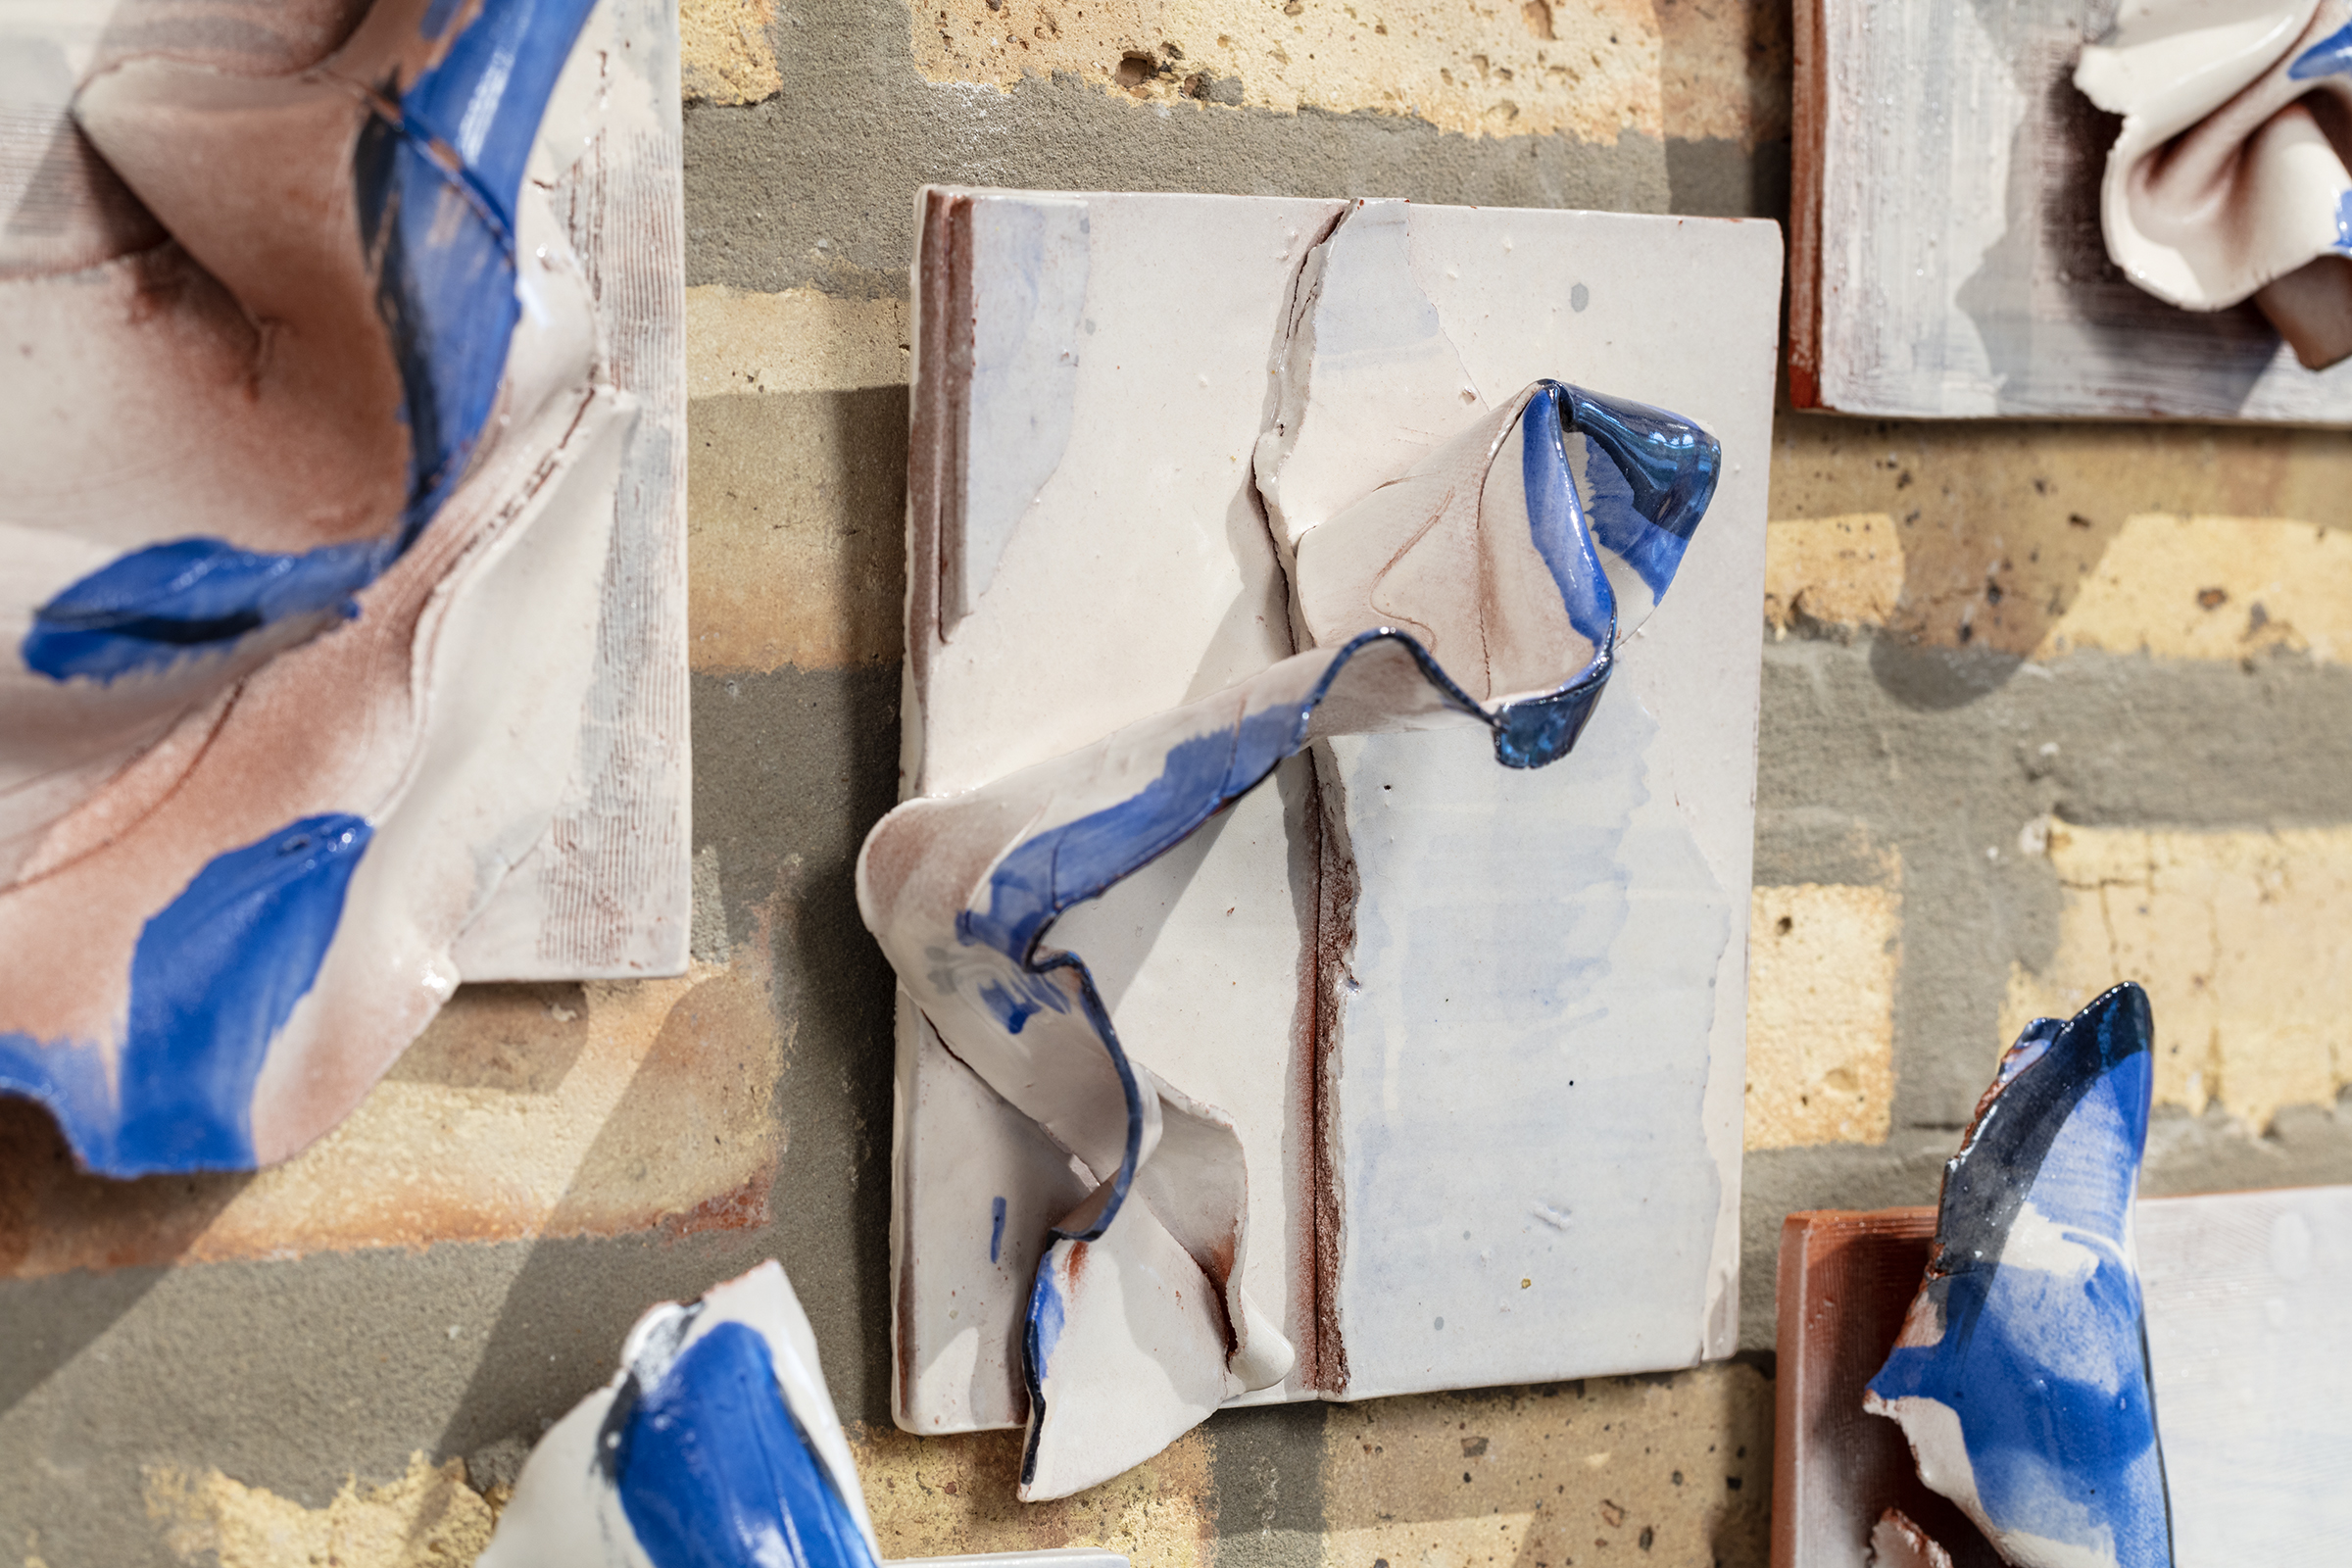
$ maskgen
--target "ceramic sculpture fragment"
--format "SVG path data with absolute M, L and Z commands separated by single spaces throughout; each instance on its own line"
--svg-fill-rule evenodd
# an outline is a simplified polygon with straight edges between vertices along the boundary
M 379 0 L 324 60 L 288 63 L 261 43 L 120 56 L 102 38 L 65 127 L 115 195 L 58 220 L 74 245 L 3 259 L 0 326 L 29 365 L 0 438 L 14 481 L 0 523 L 0 930 L 14 957 L 0 996 L 0 1088 L 47 1104 L 84 1166 L 112 1176 L 264 1165 L 298 1152 L 340 1119 L 449 995 L 475 927 L 501 927 L 468 974 L 512 970 L 517 921 L 484 919 L 566 809 L 600 671 L 600 604 L 614 563 L 667 529 L 666 416 L 612 384 L 597 289 L 549 195 L 635 105 L 632 74 L 605 67 L 617 1 L 497 0 L 470 6 Z M 657 510 L 618 535 L 624 471 Z
M 2007 1053 L 1944 1176 L 1934 1255 L 1891 1355 L 1870 1384 L 1865 1407 L 1901 1423 L 1923 1481 L 1959 1506 L 2007 1559 L 2023 1568 L 2171 1568 L 2172 1531 L 2132 1219 L 2153 1088 L 2151 1019 L 2144 991 L 2127 982 L 2100 996 L 2070 1020 L 2036 1019 Z
M 1232 687 L 974 789 L 909 801 L 878 825 L 859 859 L 859 903 L 925 1031 L 1067 1159 L 1078 1182 L 1038 1256 L 1021 1340 L 1029 1426 L 1020 1489 L 1027 1499 L 1065 1495 L 1138 1463 L 1226 1400 L 1284 1380 L 1298 1350 L 1240 1283 L 1249 1258 L 1249 1172 L 1232 1114 L 1149 1065 L 1161 1042 L 1120 1039 L 1084 953 L 1046 945 L 1055 921 L 1161 858 L 1301 750 L 1337 736 L 1441 728 L 1485 730 L 1496 763 L 1540 767 L 1565 757 L 1592 715 L 1620 645 L 1668 585 L 1714 490 L 1721 455 L 1712 437 L 1680 417 L 1545 380 L 1485 412 L 1406 270 L 1402 204 L 1361 204 L 1312 255 L 1298 291 L 1292 360 L 1255 460 L 1298 652 Z M 1397 424 L 1409 428 L 1403 472 L 1366 470 L 1363 453 L 1398 451 Z M 1004 1247 L 1006 1207 L 998 1198 L 988 1254 Z
M 781 1265 L 771 1260 L 689 1302 L 659 1303 L 641 1317 L 624 1342 L 619 1372 L 549 1430 L 526 1463 L 480 1564 L 482 1568 L 877 1568 L 880 1554 L 847 1442 L 824 1381 L 813 1335 Z
M 2075 81 L 2098 107 L 2125 118 L 2108 159 L 2101 196 L 2102 224 L 2112 260 L 2142 289 L 2184 309 L 2215 312 L 2252 298 L 2310 369 L 2322 369 L 2352 355 L 2352 0 L 2136 0 L 2124 6 L 2110 34 L 2083 49 Z

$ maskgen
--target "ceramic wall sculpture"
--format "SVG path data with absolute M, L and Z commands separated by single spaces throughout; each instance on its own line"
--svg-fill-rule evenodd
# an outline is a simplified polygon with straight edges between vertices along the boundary
M 813 1333 L 780 1265 L 770 1260 L 690 1303 L 664 1302 L 650 1309 L 630 1331 L 612 1383 L 582 1400 L 541 1440 L 523 1468 L 479 1568 L 876 1568 L 880 1554 L 848 1445 L 823 1379 Z
M 2352 424 L 2352 365 L 2337 363 L 2348 333 L 2338 205 L 2352 161 L 2341 34 L 2352 14 L 2336 0 L 2028 0 L 1960 6 L 1936 0 L 1797 0 L 1791 210 L 1790 389 L 1794 404 L 1873 416 L 2176 418 Z
M 663 972 L 683 965 L 686 904 L 674 51 L 664 7 L 636 0 L 386 0 L 228 10 L 165 0 L 124 0 L 43 15 L 49 31 L 0 39 L 24 93 L 50 117 L 39 168 L 2 171 L 19 200 L 0 245 L 0 323 L 12 348 L 0 537 L 0 1089 L 45 1102 L 85 1166 L 110 1175 L 248 1167 L 284 1158 L 335 1125 L 463 979 Z
M 1756 638 L 1730 604 L 1757 586 L 1775 270 L 1770 226 L 1360 203 L 939 191 L 924 197 L 912 465 L 906 804 L 875 830 L 860 860 L 860 906 L 901 978 L 894 1283 L 897 1419 L 919 1432 L 1027 1425 L 1023 1495 L 1055 1497 L 1119 1473 L 1227 1401 L 1342 1397 L 1677 1365 L 1728 1350 L 1736 1288 L 1737 1098 Z
M 2324 368 L 2352 355 L 2352 0 L 2242 0 L 2219 7 L 2206 0 L 2147 0 L 2125 8 L 2112 34 L 2084 49 L 2075 81 L 2099 107 L 2124 118 L 2108 161 L 2101 205 L 2106 243 L 2116 262 L 2142 289 L 2187 310 L 2213 311 L 2252 298 L 2309 368 Z
M 2028 1568 L 2172 1568 L 2171 1522 L 2132 1219 L 2153 1088 L 2152 1026 L 2145 992 L 2126 982 L 2093 1001 L 2071 1020 L 2037 1019 L 2006 1054 L 1943 1180 L 1934 1256 L 1891 1354 L 1869 1386 L 1867 1409 L 1899 1421 L 1926 1485 L 1957 1504 L 2009 1562 Z
M 2352 1329 L 2342 1303 L 2352 1287 L 2352 1186 L 2196 1195 L 2140 1200 L 2132 1222 L 2176 1568 L 2232 1568 L 2248 1562 L 2329 1564 L 2352 1557 Z M 1938 1215 L 1929 1207 L 1867 1212 L 1816 1211 L 1788 1216 L 1781 1243 L 1773 1559 L 1775 1568 L 1873 1568 L 1941 1550 L 1957 1568 L 1991 1568 L 2001 1560 L 1974 1523 L 1945 1497 L 1926 1489 L 1897 1423 L 1864 1413 L 1867 1386 L 1886 1362 L 1933 1250 Z

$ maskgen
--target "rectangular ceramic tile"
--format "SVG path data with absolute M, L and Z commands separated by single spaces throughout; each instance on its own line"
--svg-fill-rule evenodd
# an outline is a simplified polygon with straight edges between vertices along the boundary
M 2113 22 L 2113 0 L 2034 0 L 2000 9 L 1911 0 L 1798 0 L 1791 243 L 1791 396 L 1797 404 L 1855 414 L 1922 417 L 2008 416 L 2151 416 L 2336 423 L 2352 420 L 2352 364 L 2307 372 L 2251 304 L 2210 314 L 2182 310 L 2142 291 L 2109 261 L 2100 221 L 2101 178 L 2118 124 L 2073 85 L 2080 49 Z
M 1173 1087 L 1233 1116 L 1248 1167 L 1246 1292 L 1301 1353 L 1288 1381 L 1247 1398 L 1345 1397 L 1685 1365 L 1734 1345 L 1744 949 L 1779 238 L 1773 224 L 1610 215 L 1411 207 L 1410 276 L 1489 407 L 1544 376 L 1675 411 L 1722 441 L 1723 479 L 1668 600 L 1620 653 L 1617 673 L 1574 756 L 1543 771 L 1497 768 L 1485 746 L 1399 734 L 1340 741 L 1287 762 L 1175 851 L 1054 924 L 1054 945 L 1084 951 L 1119 1034 Z M 1291 655 L 1287 588 L 1252 475 L 1302 267 L 1352 208 L 1337 201 L 931 191 L 920 211 L 904 787 L 910 796 L 959 793 L 1240 681 Z M 1017 1425 L 1025 1415 L 1017 1336 L 1041 1236 L 1008 1237 L 1091 1187 L 902 1005 L 894 1243 L 898 1417 L 916 1432 Z M 1359 876 L 1352 945 L 1317 941 L 1333 887 L 1316 824 L 1341 821 Z M 1432 440 L 1464 414 L 1428 410 Z
M 2241 1562 L 2332 1564 L 2352 1553 L 2352 1494 L 2341 1482 L 2352 1469 L 2352 1318 L 2341 1305 L 2352 1285 L 2352 1188 L 2337 1187 L 2143 1200 L 2134 1217 L 2158 1423 L 2170 1494 L 2176 1568 L 2222 1568 Z M 1780 1568 L 1865 1568 L 1870 1531 L 1886 1507 L 1901 1507 L 1962 1564 L 1998 1561 L 1958 1511 L 1919 1484 L 1896 1423 L 1862 1413 L 1862 1388 L 1884 1363 L 1928 1260 L 1936 1211 L 1924 1207 L 1864 1214 L 1828 1211 L 1790 1215 L 1782 1236 L 1774 1562 Z

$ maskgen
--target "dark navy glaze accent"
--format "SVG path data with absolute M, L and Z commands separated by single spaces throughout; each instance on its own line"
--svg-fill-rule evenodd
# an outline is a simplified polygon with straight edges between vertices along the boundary
M 1943 1180 L 1936 1251 L 1923 1290 L 1939 1309 L 1943 1333 L 1934 1346 L 1897 1348 L 1869 1387 L 1881 1398 L 1930 1397 L 1957 1413 L 1982 1506 L 1997 1528 L 2083 1544 L 2082 1514 L 2110 1531 L 2123 1568 L 2170 1568 L 2169 1505 L 2157 1431 L 2137 1277 L 2124 1253 L 2152 1094 L 2152 1024 L 2144 991 L 2126 983 L 2096 999 L 2071 1021 L 2036 1020 L 2013 1048 Z M 2078 1298 L 2050 1292 L 2050 1272 L 2004 1259 L 2014 1228 L 2030 1202 L 2038 1219 L 2096 1259 Z M 2053 1473 L 2065 1477 L 2066 1496 L 2053 1510 L 2046 1493 Z M 2051 1362 L 2051 1346 L 2063 1346 L 2064 1365 Z
M 1663 595 L 1693 533 L 1709 506 L 1721 474 L 1721 443 L 1684 418 L 1644 405 L 1563 385 L 1569 427 L 1581 432 L 1620 470 L 1631 492 L 1631 514 L 1595 498 L 1591 518 L 1593 534 L 1600 544 L 1629 561 L 1654 595 Z
M 329 546 L 302 554 L 255 554 L 212 538 L 190 538 L 140 548 L 77 581 L 37 609 L 21 652 L 27 667 L 59 681 L 80 676 L 106 683 L 133 670 L 160 670 L 184 658 L 226 647 L 264 626 L 311 616 L 323 625 L 359 613 L 352 595 L 378 575 L 392 552 L 380 541 Z
M 992 1200 L 992 1231 L 989 1247 L 989 1256 L 992 1264 L 1000 1261 L 1002 1245 L 1007 1213 L 1007 1204 L 1004 1197 L 999 1196 Z
M 1023 1339 L 1023 1375 L 1030 1405 L 1019 1483 L 1024 1486 L 1033 1481 L 1046 1402 L 1044 1373 L 1065 1326 L 1066 1308 L 1051 1272 L 1051 1248 L 1041 1260 L 1027 1305 Z
M 662 1568 L 877 1568 L 862 1533 L 783 1397 L 766 1343 L 757 1331 L 738 1321 L 719 1322 L 676 1357 L 654 1388 L 640 1392 L 619 1432 L 612 1469 L 622 1509 L 647 1557 Z
M 340 920 L 347 888 L 372 834 L 356 815 L 326 814 L 302 819 L 259 842 L 217 857 L 143 929 L 132 956 L 126 1040 L 109 1087 L 101 1054 L 89 1046 L 41 1046 L 21 1035 L 0 1036 L 0 1087 L 46 1102 L 86 1167 L 116 1177 L 253 1166 L 250 1102 L 270 1043 L 314 983 Z
M 21 650 L 26 666 L 57 680 L 82 677 L 107 682 L 130 671 L 164 669 L 195 650 L 226 648 L 256 629 L 299 616 L 357 613 L 352 598 L 399 559 L 433 518 L 464 475 L 494 405 L 518 311 L 514 248 L 514 205 L 538 122 L 594 0 L 485 0 L 478 14 L 403 94 L 394 116 L 377 109 L 359 131 L 352 167 L 362 242 L 376 275 L 376 302 L 401 376 L 410 451 L 407 495 L 401 515 L 386 536 L 289 555 L 256 554 L 214 539 L 190 538 L 137 550 L 69 586 L 38 610 Z M 422 36 L 437 40 L 460 12 L 463 0 L 435 0 L 420 24 Z
M 2290 65 L 2288 73 L 2291 79 L 2307 80 L 2342 74 L 2352 74 L 2352 24 L 2348 24 L 2310 47 Z

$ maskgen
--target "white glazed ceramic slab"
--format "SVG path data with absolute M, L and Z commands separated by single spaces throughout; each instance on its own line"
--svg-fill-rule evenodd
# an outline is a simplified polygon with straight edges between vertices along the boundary
M 1384 438 L 1403 460 L 1544 376 L 1674 411 L 1721 440 L 1723 480 L 1666 602 L 1622 651 L 1616 674 L 1576 753 L 1540 772 L 1497 768 L 1487 746 L 1391 734 L 1330 745 L 1360 882 L 1352 943 L 1330 943 L 1312 769 L 1295 758 L 1177 850 L 1054 926 L 1055 945 L 1084 951 L 1119 1032 L 1172 1085 L 1233 1117 L 1248 1166 L 1248 1245 L 1240 1284 L 1300 1354 L 1288 1380 L 1248 1398 L 1348 1397 L 1686 1365 L 1735 1344 L 1740 1102 L 1763 534 L 1781 247 L 1771 223 L 1418 206 L 1408 210 L 1410 270 L 1469 377 L 1468 397 Z M 926 192 L 918 271 L 905 793 L 954 795 L 1245 679 L 1290 654 L 1285 587 L 1252 478 L 1252 454 L 1272 413 L 1294 279 L 1348 203 L 1222 197 Z M 956 1058 L 902 999 L 893 1235 L 898 1420 L 918 1433 L 1019 1425 L 1025 1414 L 1017 1335 L 1049 1221 L 1094 1185 Z M 955 486 L 966 504 L 943 530 L 939 496 Z M 943 329 L 969 320 L 968 348 Z
M 2352 421 L 2352 363 L 2308 372 L 2251 304 L 2214 313 L 2184 311 L 2142 290 L 2110 261 L 2100 222 L 2101 182 L 2119 124 L 2073 84 L 2082 46 L 2104 35 L 2117 16 L 2116 0 L 2031 0 L 2005 7 L 1919 0 L 1799 0 L 1791 224 L 1790 385 L 1795 404 L 1860 415 L 1925 417 L 2018 416 L 2230 419 L 2331 424 Z M 2201 8 L 2200 21 L 2246 13 L 2246 6 Z

